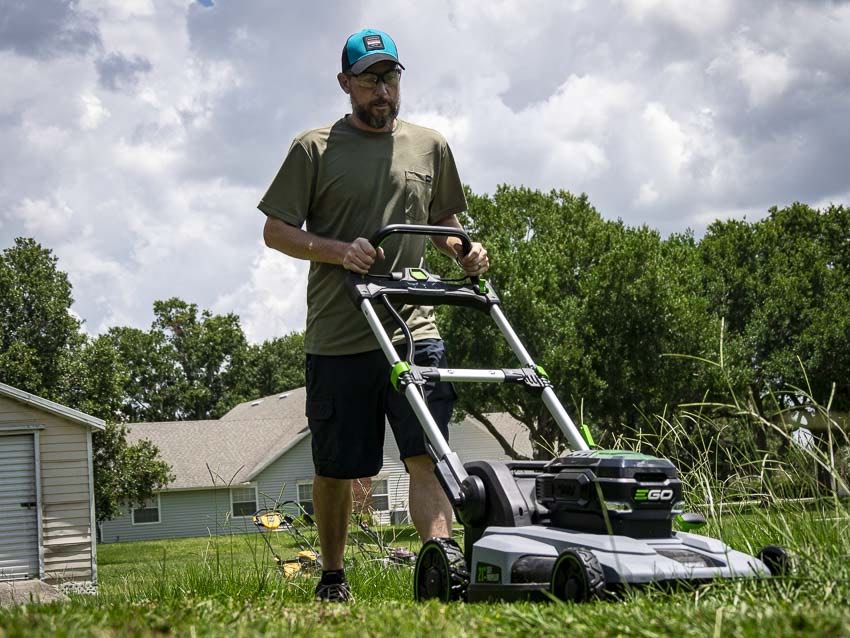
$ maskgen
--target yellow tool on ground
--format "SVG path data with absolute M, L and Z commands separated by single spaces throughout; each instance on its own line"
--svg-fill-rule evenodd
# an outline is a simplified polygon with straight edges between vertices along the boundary
M 252 515 L 252 522 L 257 527 L 274 558 L 277 565 L 283 575 L 288 578 L 300 575 L 302 571 L 312 571 L 321 567 L 321 559 L 319 553 L 313 548 L 308 539 L 296 528 L 292 517 L 275 509 L 260 509 Z M 294 558 L 283 559 L 275 551 L 267 535 L 270 532 L 278 532 L 281 528 L 290 533 L 298 544 L 300 549 Z

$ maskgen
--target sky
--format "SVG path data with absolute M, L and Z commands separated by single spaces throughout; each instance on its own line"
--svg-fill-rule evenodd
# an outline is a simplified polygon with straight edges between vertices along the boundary
M 499 183 L 586 193 L 603 217 L 655 228 L 665 235 L 692 229 L 698 237 L 715 218 L 761 218 L 769 208 L 801 201 L 817 206 L 850 202 L 850 2 L 835 0 L 479 0 L 302 2 L 279 0 L 0 0 L 0 250 L 19 236 L 33 237 L 56 254 L 74 286 L 74 310 L 92 336 L 115 326 L 150 327 L 153 301 L 176 296 L 217 313 L 236 312 L 250 341 L 258 342 L 304 328 L 307 265 L 264 247 L 261 236 L 264 217 L 256 208 L 296 133 L 329 124 L 350 110 L 335 79 L 346 36 L 368 26 L 392 34 L 406 69 L 402 83 L 402 119 L 437 129 L 448 139 L 464 182 L 478 193 L 492 193 Z

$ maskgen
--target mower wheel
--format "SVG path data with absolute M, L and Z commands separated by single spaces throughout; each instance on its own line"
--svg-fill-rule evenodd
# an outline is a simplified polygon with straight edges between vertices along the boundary
M 571 548 L 563 551 L 555 562 L 550 583 L 550 592 L 562 601 L 579 603 L 593 600 L 601 597 L 606 584 L 602 568 L 596 556 L 589 550 L 578 548 Z
M 414 572 L 414 597 L 417 602 L 432 599 L 436 599 L 442 602 L 465 600 L 469 583 L 469 574 L 463 552 L 454 540 L 449 538 L 432 538 L 425 543 L 417 557 Z
M 771 576 L 787 576 L 791 574 L 794 568 L 791 554 L 783 547 L 775 545 L 767 545 L 759 552 L 757 557 L 763 562 L 770 572 Z

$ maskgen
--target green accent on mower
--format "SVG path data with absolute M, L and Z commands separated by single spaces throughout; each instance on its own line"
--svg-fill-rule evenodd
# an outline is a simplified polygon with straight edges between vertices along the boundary
M 403 374 L 410 372 L 411 368 L 410 364 L 404 361 L 400 361 L 393 366 L 391 372 L 391 382 L 394 388 L 398 391 L 399 389 L 398 385 L 399 379 Z
M 429 278 L 429 274 L 425 271 L 421 269 L 415 268 L 417 269 L 410 269 L 410 274 L 415 280 L 420 281 L 427 281 Z
M 584 423 L 580 426 L 580 431 L 586 443 L 591 447 L 595 447 L 595 443 L 588 425 Z
M 675 516 L 675 523 L 680 530 L 687 532 L 704 527 L 708 523 L 703 515 L 696 513 L 683 513 Z
M 622 450 L 610 449 L 612 450 L 598 450 L 600 449 L 586 452 L 574 453 L 574 455 L 578 454 L 593 458 L 610 458 L 634 460 L 646 460 L 648 461 L 657 460 L 657 457 L 652 456 L 637 452 Z

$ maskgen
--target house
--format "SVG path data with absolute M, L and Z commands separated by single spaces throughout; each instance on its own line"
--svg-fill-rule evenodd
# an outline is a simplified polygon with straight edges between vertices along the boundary
M 95 524 L 92 455 L 92 431 L 104 429 L 104 421 L 0 382 L 0 580 L 38 579 L 87 591 L 97 584 Z
M 171 465 L 175 480 L 141 507 L 100 525 L 101 541 L 108 542 L 255 531 L 250 517 L 257 509 L 282 505 L 294 512 L 300 506 L 312 513 L 312 487 L 313 471 L 310 434 L 305 415 L 306 389 L 301 388 L 238 405 L 218 420 L 130 424 L 128 439 L 133 442 L 148 438 L 157 446 L 163 459 Z M 365 495 L 374 517 L 385 523 L 408 520 L 408 479 L 389 426 L 385 438 L 384 465 L 380 474 L 355 486 L 355 498 Z M 450 426 L 450 442 L 463 461 L 477 458 L 508 459 L 494 438 L 480 425 L 469 420 Z M 510 441 L 515 441 L 520 453 L 530 454 L 527 429 L 506 416 L 496 420 L 500 431 Z

